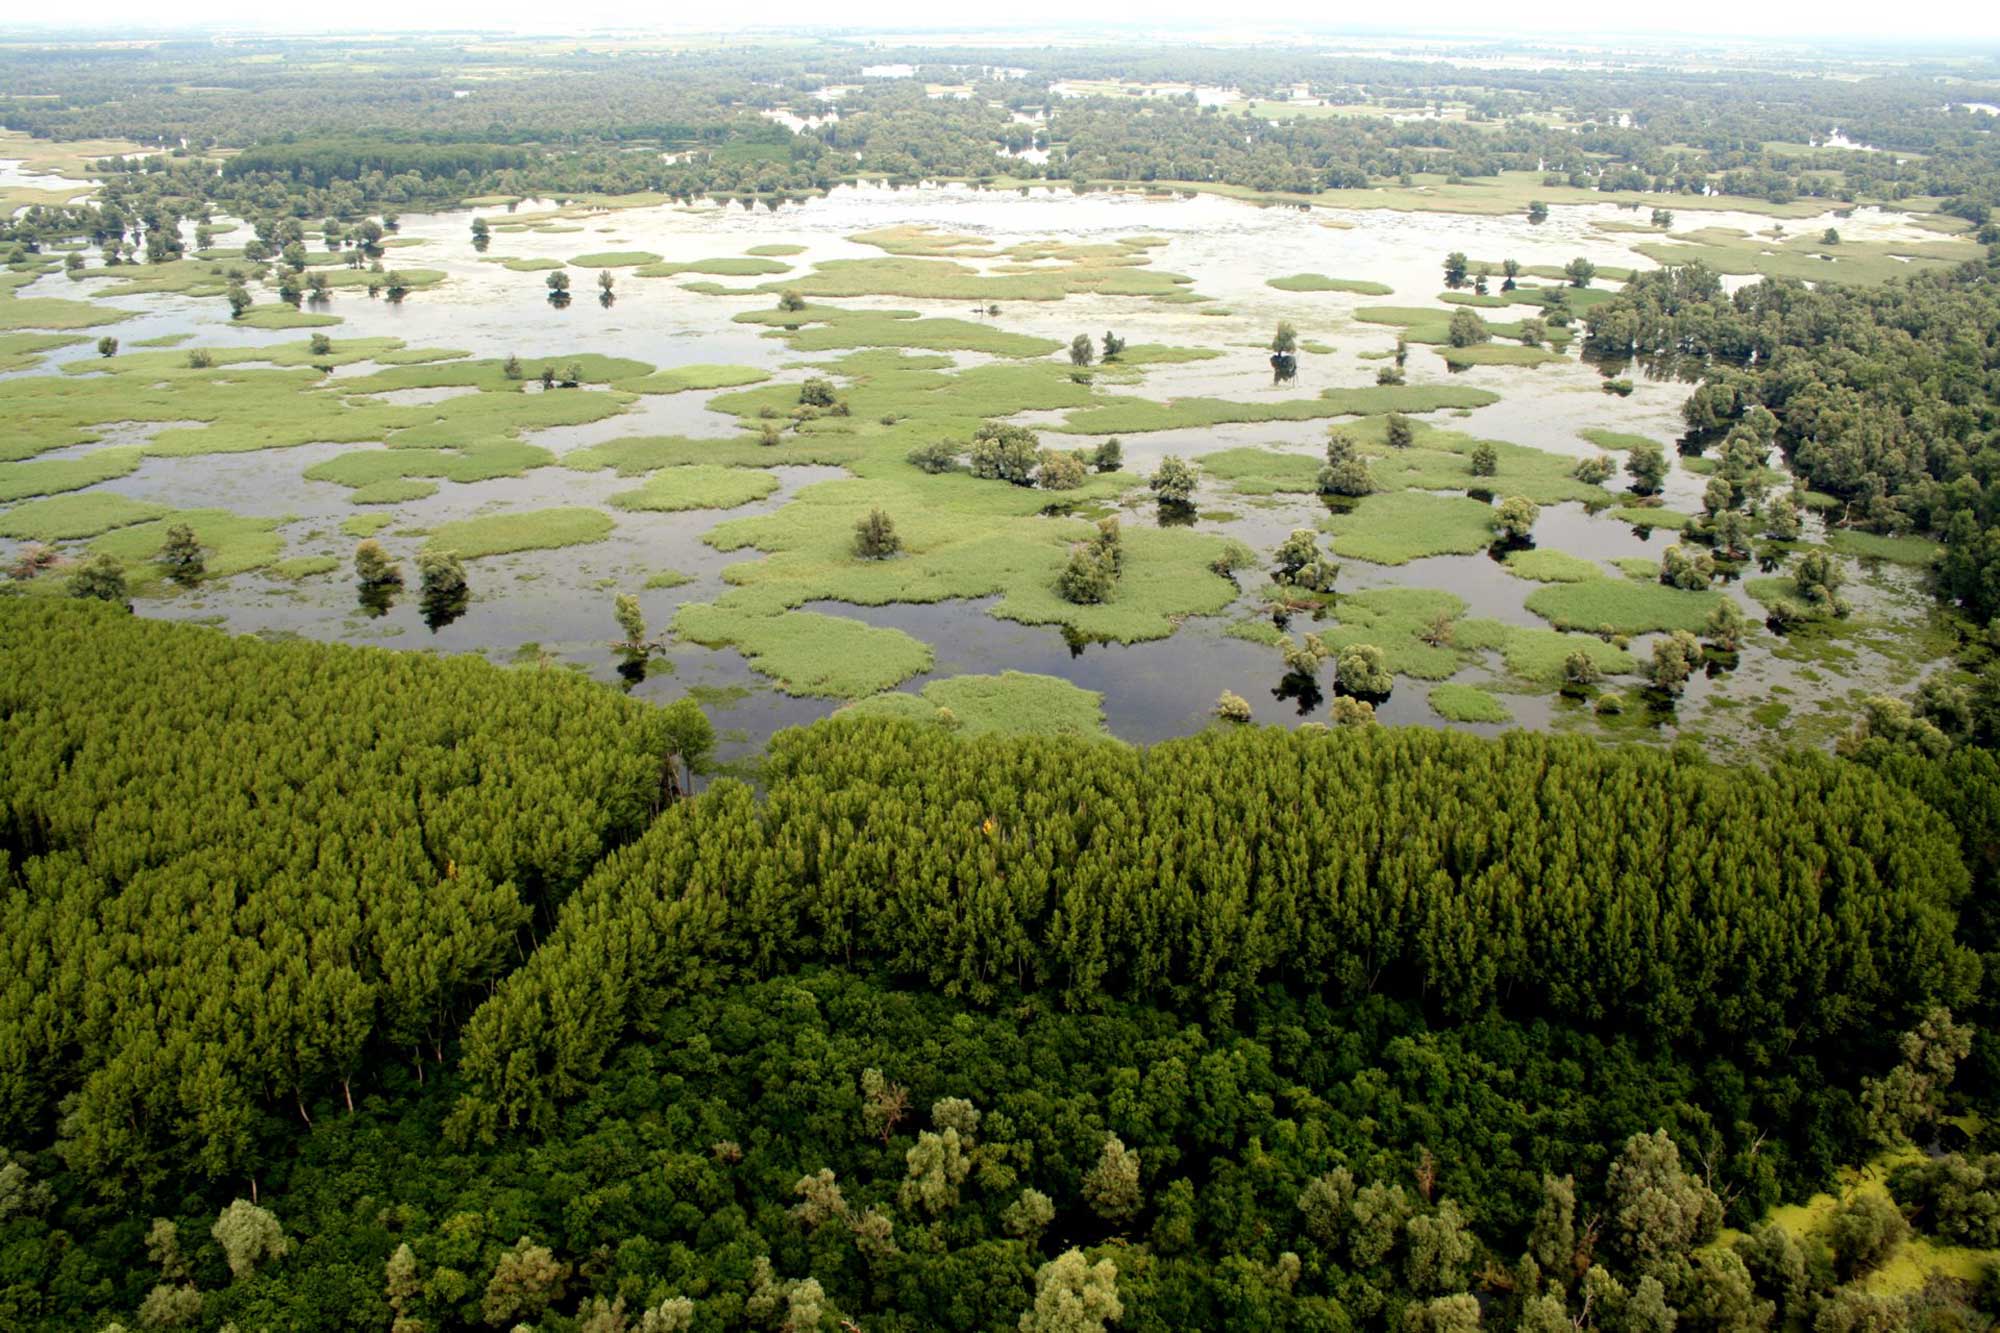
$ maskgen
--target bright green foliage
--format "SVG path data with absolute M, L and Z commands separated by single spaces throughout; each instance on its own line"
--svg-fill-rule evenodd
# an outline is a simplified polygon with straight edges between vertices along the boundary
M 1525 497 L 1513 496 L 1502 501 L 1494 512 L 1494 530 L 1502 541 L 1519 543 L 1527 541 L 1531 537 L 1534 524 L 1539 516 L 1539 507 Z
M 882 560 L 894 555 L 901 549 L 901 540 L 896 533 L 893 521 L 881 509 L 871 509 L 869 513 L 856 522 L 853 548 L 856 558 L 870 560 Z
M 1347 693 L 1365 697 L 1385 697 L 1393 688 L 1394 676 L 1386 667 L 1384 651 L 1374 644 L 1352 644 L 1341 649 L 1336 660 L 1337 678 L 1340 688 Z
M 34 1077 L 0 1084 L 0 1134 L 15 1143 L 50 1132 L 57 1100 L 71 1098 L 59 1131 L 69 1165 L 107 1184 L 239 1178 L 270 1134 L 376 1084 L 385 1063 L 431 1060 L 486 984 L 516 960 L 515 933 L 535 910 L 551 911 L 606 849 L 637 834 L 662 800 L 662 762 L 688 731 L 698 712 L 641 707 L 563 671 L 512 675 L 474 658 L 432 659 L 305 644 L 266 644 L 50 602 L 17 599 L 0 606 L 0 630 L 14 704 L 0 727 L 0 785 L 11 804 L 7 827 L 41 829 L 32 848 L 9 836 L 15 871 L 47 886 L 34 897 L 9 897 L 0 927 L 19 987 L 0 993 L 0 1030 Z M 149 947 L 155 921 L 172 922 L 172 943 Z M 269 1240 L 243 1242 L 265 1258 Z
M 1317 487 L 1320 494 L 1350 497 L 1366 496 L 1374 490 L 1374 482 L 1351 434 L 1338 428 L 1329 431 L 1325 463 L 1318 472 Z
M 1162 506 L 1189 507 L 1200 479 L 1201 469 L 1199 464 L 1190 463 L 1173 454 L 1164 457 L 1148 481 L 1148 486 Z
M 1639 495 L 1653 495 L 1659 492 L 1668 470 L 1667 460 L 1659 446 L 1648 441 L 1632 444 L 1628 452 L 1626 470 L 1633 480 L 1632 490 Z

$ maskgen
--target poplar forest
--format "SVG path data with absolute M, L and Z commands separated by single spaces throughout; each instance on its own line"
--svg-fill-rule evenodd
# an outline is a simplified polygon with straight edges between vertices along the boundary
M 20 28 L 0 43 L 0 1290 L 0 1330 L 591 1333 L 1280 1330 L 1415 1333 L 1980 1333 L 2000 1314 L 2000 42 L 1536 39 L 1282 29 L 1268 38 L 1000 25 L 985 31 L 279 35 L 217 27 L 120 39 Z

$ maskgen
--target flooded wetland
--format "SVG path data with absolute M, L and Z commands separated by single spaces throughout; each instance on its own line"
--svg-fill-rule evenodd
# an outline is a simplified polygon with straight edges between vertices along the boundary
M 1799 541 L 1769 544 L 1703 591 L 1664 586 L 1658 566 L 1702 504 L 1714 457 L 1677 451 L 1690 384 L 1658 366 L 1594 364 L 1558 323 L 1543 349 L 1523 344 L 1520 321 L 1548 314 L 1549 293 L 1574 312 L 1678 251 L 1784 258 L 1787 239 L 1843 228 L 1846 263 L 1942 264 L 1952 244 L 1888 211 L 1791 218 L 1684 210 L 1667 231 L 1612 203 L 1553 207 L 1546 218 L 1345 207 L 1263 207 L 1215 195 L 860 184 L 785 206 L 515 203 L 401 217 L 374 275 L 321 248 L 304 271 L 342 279 L 294 312 L 262 281 L 243 320 L 218 298 L 247 227 L 218 220 L 212 250 L 173 265 L 19 272 L 13 302 L 57 301 L 72 334 L 23 347 L 0 386 L 17 437 L 0 469 L 0 528 L 11 561 L 31 542 L 128 560 L 140 613 L 252 632 L 484 656 L 534 669 L 579 669 L 660 701 L 691 695 L 712 712 L 728 756 L 754 753 L 774 731 L 853 704 L 985 730 L 1079 729 L 1143 743 L 1202 729 L 1227 693 L 1263 723 L 1329 722 L 1345 647 L 1377 647 L 1394 685 L 1364 694 L 1379 720 L 1499 730 L 1512 724 L 1737 749 L 1832 740 L 1865 695 L 1908 689 L 1946 648 L 1930 634 L 1920 549 L 1841 553 L 1851 614 L 1779 632 L 1753 591 L 1797 552 L 1827 543 L 1829 517 L 1808 505 Z M 918 468 L 911 450 L 948 440 L 962 453 L 985 421 L 1007 421 L 1087 463 L 1071 488 Z M 1752 626 L 1736 654 L 1714 654 L 1676 699 L 1641 676 L 1656 635 L 1702 628 L 1723 598 Z M 1109 594 L 1079 604 L 1055 591 L 1073 549 L 1114 517 L 1123 551 Z M 1272 578 L 1274 552 L 1303 529 L 1338 570 L 1321 594 L 1295 596 Z M 206 577 L 188 588 L 144 572 L 176 519 L 189 520 L 210 552 Z M 417 557 L 444 548 L 461 556 L 470 598 L 439 616 L 416 593 Z M 1642 499 L 1594 435 L 1655 441 L 1671 464 L 1656 496 Z M 369 538 L 412 575 L 403 596 L 358 600 L 352 558 Z M 1350 437 L 1372 479 L 1363 496 L 1319 494 L 1330 429 Z M 864 561 L 849 550 L 856 520 L 879 507 L 901 535 L 896 555 Z M 1188 503 L 1161 505 L 1147 481 L 1172 457 L 1200 469 Z M 637 665 L 612 613 L 619 593 L 637 597 L 651 649 Z M 1465 309 L 1499 335 L 1459 358 L 1442 332 Z M 1525 541 L 1498 535 L 1491 514 L 1518 495 L 1539 508 Z M 1443 262 L 1467 254 L 1491 294 L 1445 290 Z M 1270 344 L 1281 321 L 1297 331 L 1292 374 L 1275 374 Z M 934 704 L 967 676 L 982 702 L 969 719 Z M 1566 288 L 1562 267 L 1581 256 L 1601 275 Z M 809 379 L 832 386 L 832 403 L 799 411 Z M 1588 683 L 1565 678 L 1577 652 L 1598 664 Z M 1603 454 L 1611 475 L 1579 481 L 1576 467 Z M 402 300 L 363 289 L 402 271 Z M 1116 466 L 1089 467 L 1115 438 Z M 1127 350 L 1102 360 L 1107 331 Z

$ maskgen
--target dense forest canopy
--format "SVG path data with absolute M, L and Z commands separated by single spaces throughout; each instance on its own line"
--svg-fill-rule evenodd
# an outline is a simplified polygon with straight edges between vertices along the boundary
M 1694 1328 L 1766 1328 L 1777 1311 L 1874 1303 L 1899 1320 L 1921 1310 L 1844 1288 L 1847 1266 L 1787 1280 L 1785 1254 L 1843 1243 L 1764 1230 L 1715 1246 L 1890 1136 L 1925 1133 L 1940 1099 L 1910 1073 L 1973 1058 L 1965 1086 L 1985 1084 L 1992 1043 L 1949 1017 L 1985 1013 L 1994 767 L 1990 751 L 1956 750 L 1951 769 L 1877 741 L 1867 764 L 1803 754 L 1764 770 L 1522 734 L 1498 742 L 1425 730 L 1221 732 L 1142 751 L 1063 740 L 968 740 L 902 723 L 835 721 L 779 738 L 756 791 L 730 780 L 681 798 L 710 734 L 691 704 L 652 709 L 564 673 L 310 644 L 262 644 L 80 604 L 0 600 L 5 988 L 0 1313 L 15 1328 L 75 1328 L 137 1310 L 146 1326 L 669 1328 L 995 1328 L 1080 1292 L 1137 1328 L 1404 1326 L 1546 1328 L 1660 1305 Z

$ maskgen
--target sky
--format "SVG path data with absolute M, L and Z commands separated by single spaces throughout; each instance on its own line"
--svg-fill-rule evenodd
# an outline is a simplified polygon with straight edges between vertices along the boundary
M 967 32 L 968 9 L 927 0 L 860 0 L 838 7 L 821 0 L 766 0 L 747 8 L 740 23 L 713 7 L 693 4 L 635 5 L 628 0 L 458 0 L 344 0 L 340 6 L 273 6 L 266 0 L 194 0 L 165 12 L 152 0 L 97 0 L 60 19 L 44 9 L 33 21 L 52 26 L 74 23 L 102 31 L 157 31 L 166 12 L 174 24 L 262 31 L 491 29 L 514 32 L 579 35 L 593 30 L 684 32 L 724 29 L 825 29 L 836 22 L 860 30 Z M 1427 30 L 1588 40 L 1631 32 L 1682 33 L 1704 43 L 1741 37 L 1877 39 L 1888 52 L 1918 41 L 1963 54 L 2000 52 L 2000 4 L 1958 0 L 1936 0 L 1910 8 L 1868 0 L 1769 0 L 1759 5 L 1733 0 L 1672 0 L 1650 13 L 1642 6 L 1590 7 L 1517 4 L 1497 6 L 1490 0 L 1427 0 L 1418 19 Z M 1210 0 L 1147 0 L 1143 26 L 1123 32 L 1232 42 L 1284 34 L 1285 24 L 1269 23 L 1262 12 L 1237 29 Z M 998 21 L 1044 39 L 1060 24 L 1067 35 L 1097 16 L 1072 0 L 1014 0 L 971 22 Z M 1312 12 L 1311 23 L 1322 30 L 1359 29 L 1381 23 L 1381 11 L 1355 6 L 1351 18 L 1332 5 Z M 0 29 L 24 24 L 26 15 L 0 22 Z M 1496 12 L 1505 14 L 1505 28 L 1493 27 Z

